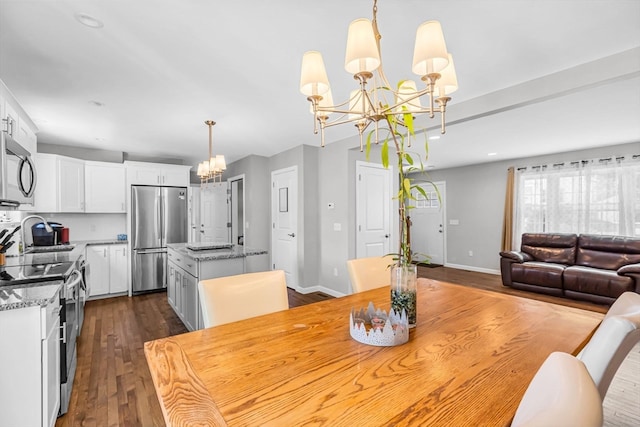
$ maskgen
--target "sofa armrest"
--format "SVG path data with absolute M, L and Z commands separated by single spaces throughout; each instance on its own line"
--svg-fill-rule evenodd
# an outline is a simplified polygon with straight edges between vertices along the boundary
M 628 264 L 621 267 L 616 272 L 620 275 L 627 275 L 640 274 L 640 263 L 635 263 L 637 264 Z
M 531 261 L 534 259 L 528 254 L 523 252 L 515 251 L 501 251 L 500 256 L 507 259 L 512 260 L 515 262 L 522 263 L 526 261 Z
M 620 275 L 628 276 L 633 278 L 635 283 L 635 292 L 640 293 L 640 263 L 631 264 L 625 265 L 621 267 L 617 270 L 617 274 Z

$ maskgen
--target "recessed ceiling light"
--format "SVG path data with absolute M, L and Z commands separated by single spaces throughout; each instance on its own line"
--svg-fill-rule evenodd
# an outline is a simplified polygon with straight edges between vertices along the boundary
M 496 152 L 492 152 L 487 154 L 489 155 L 487 156 L 494 156 L 498 154 Z
M 105 104 L 99 101 L 94 100 L 90 100 L 89 103 L 95 106 L 99 107 L 103 107 Z
M 427 164 L 426 169 L 433 169 L 436 167 L 433 165 L 428 165 Z
M 430 136 L 429 139 L 432 140 L 436 140 L 440 139 L 440 136 L 438 135 L 433 135 L 435 136 Z
M 103 22 L 97 19 L 92 16 L 85 13 L 76 13 L 75 16 L 76 20 L 80 23 L 88 27 L 96 29 L 102 28 L 104 26 Z

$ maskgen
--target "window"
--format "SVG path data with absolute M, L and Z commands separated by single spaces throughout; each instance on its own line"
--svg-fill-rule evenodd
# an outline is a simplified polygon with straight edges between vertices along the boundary
M 519 239 L 524 232 L 549 232 L 602 234 L 632 236 L 640 236 L 640 162 L 634 160 L 626 161 L 621 158 L 606 162 L 591 161 L 575 162 L 570 165 L 542 166 L 518 170 L 516 177 L 516 216 L 514 238 Z M 515 242 L 517 248 L 520 242 Z

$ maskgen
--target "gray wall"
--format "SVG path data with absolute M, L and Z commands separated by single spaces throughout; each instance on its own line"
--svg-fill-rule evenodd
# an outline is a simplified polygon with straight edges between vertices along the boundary
M 251 223 L 247 231 L 252 246 L 270 248 L 270 172 L 297 164 L 299 175 L 299 223 L 301 232 L 298 259 L 300 263 L 300 286 L 308 291 L 319 289 L 337 296 L 351 292 L 345 261 L 355 256 L 355 161 L 366 160 L 364 153 L 359 152 L 357 139 L 329 144 L 325 147 L 302 145 L 267 159 L 257 156 L 250 156 L 230 165 L 225 176 L 246 174 L 247 221 Z M 519 166 L 631 154 L 640 154 L 640 142 L 601 148 L 512 160 L 433 171 L 428 174 L 431 181 L 446 181 L 446 264 L 459 268 L 498 273 L 507 169 L 511 166 Z M 373 149 L 369 161 L 379 163 L 379 150 Z M 393 204 L 392 224 L 397 223 L 397 203 Z M 450 219 L 457 219 L 460 225 L 448 225 Z M 341 231 L 334 231 L 334 224 L 341 224 Z M 394 180 L 393 192 L 397 191 L 397 180 Z M 333 209 L 327 209 L 330 202 L 335 204 Z M 396 238 L 392 235 L 392 248 Z M 474 255 L 468 256 L 470 249 Z
M 640 143 L 631 143 L 600 148 L 562 153 L 551 155 L 526 158 L 434 171 L 429 174 L 431 181 L 446 181 L 446 204 L 445 235 L 447 244 L 446 261 L 448 265 L 480 271 L 499 273 L 499 255 L 502 232 L 507 173 L 507 169 L 512 166 L 516 167 L 540 164 L 634 154 L 640 154 Z M 449 225 L 451 219 L 459 219 L 459 225 Z M 469 250 L 473 251 L 473 258 L 468 255 Z
M 228 165 L 224 178 L 233 177 L 244 173 L 245 221 L 245 233 L 244 244 L 248 247 L 263 249 L 270 249 L 270 198 L 269 159 L 261 156 L 251 155 Z M 252 272 L 270 270 L 270 255 L 247 257 L 246 262 L 247 272 Z

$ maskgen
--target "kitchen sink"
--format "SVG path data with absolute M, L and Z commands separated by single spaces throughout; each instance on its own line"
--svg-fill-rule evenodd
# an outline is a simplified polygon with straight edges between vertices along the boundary
M 72 251 L 75 247 L 75 245 L 56 245 L 54 246 L 38 246 L 30 247 L 25 253 L 40 253 L 61 252 Z

